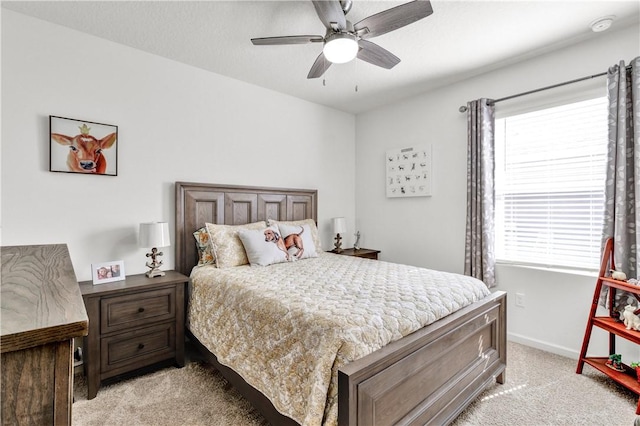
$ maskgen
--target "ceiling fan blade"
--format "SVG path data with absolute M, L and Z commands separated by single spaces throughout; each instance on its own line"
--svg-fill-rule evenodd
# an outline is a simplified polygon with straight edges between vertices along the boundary
M 354 29 L 357 35 L 363 39 L 375 37 L 397 29 L 422 19 L 432 14 L 433 10 L 429 0 L 415 0 L 410 2 L 391 8 L 363 19 L 354 25 Z
M 315 61 L 311 68 L 307 77 L 309 79 L 318 78 L 324 74 L 326 70 L 330 67 L 332 63 L 325 58 L 322 51 Z
M 346 30 L 346 19 L 339 0 L 312 0 L 312 2 L 320 19 L 326 28 L 336 30 L 338 29 L 342 30 Z M 336 25 L 332 25 L 333 22 Z
M 360 49 L 356 57 L 367 62 L 387 69 L 391 69 L 400 62 L 400 59 L 387 50 L 372 42 L 364 40 L 360 40 L 358 43 Z
M 277 37 L 255 38 L 251 39 L 251 42 L 255 45 L 280 45 L 301 44 L 305 44 L 315 42 L 324 42 L 324 37 L 316 35 L 300 35 L 298 36 L 285 36 Z

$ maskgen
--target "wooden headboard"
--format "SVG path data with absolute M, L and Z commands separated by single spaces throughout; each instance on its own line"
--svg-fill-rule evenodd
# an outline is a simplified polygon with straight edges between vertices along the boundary
M 317 190 L 272 188 L 181 182 L 176 182 L 175 187 L 175 234 L 175 269 L 184 274 L 189 275 L 192 269 L 197 263 L 197 254 L 193 232 L 208 223 L 238 225 L 269 219 L 280 220 L 293 220 L 312 219 L 317 222 Z

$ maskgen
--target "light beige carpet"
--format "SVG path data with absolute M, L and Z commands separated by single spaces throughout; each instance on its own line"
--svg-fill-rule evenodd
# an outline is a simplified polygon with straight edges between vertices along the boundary
M 503 385 L 493 385 L 456 419 L 454 425 L 624 425 L 633 426 L 638 397 L 586 365 L 582 375 L 574 374 L 577 361 L 509 342 L 508 353 L 507 382 Z M 266 421 L 212 368 L 196 359 L 182 369 L 168 368 L 143 376 L 102 387 L 94 400 L 86 401 L 86 386 L 83 379 L 76 377 L 73 411 L 73 424 L 77 426 L 92 425 L 266 425 Z
M 464 425 L 574 425 L 594 426 L 599 425 L 634 425 L 638 396 L 621 386 L 586 364 L 581 375 L 576 374 L 577 360 L 567 358 L 529 347 L 508 342 L 506 383 L 502 385 L 496 384 L 486 391 L 459 416 L 453 424 L 457 426 Z

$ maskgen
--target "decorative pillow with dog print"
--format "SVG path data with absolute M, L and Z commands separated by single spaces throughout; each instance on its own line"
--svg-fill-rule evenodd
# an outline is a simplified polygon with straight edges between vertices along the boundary
M 281 222 L 278 227 L 285 246 L 292 260 L 298 260 L 307 258 L 318 257 L 314 242 L 312 236 L 311 230 L 309 224 L 299 225 L 288 225 Z
M 224 268 L 244 265 L 249 263 L 246 253 L 238 234 L 240 230 L 246 229 L 250 230 L 263 229 L 267 224 L 263 221 L 242 225 L 224 225 L 205 223 L 209 235 L 213 254 L 216 260 L 216 266 L 219 268 Z
M 283 225 L 286 226 L 301 226 L 308 225 L 310 230 L 311 237 L 317 253 L 322 252 L 322 247 L 317 227 L 315 222 L 313 219 L 309 219 L 294 221 L 278 221 L 271 219 L 269 219 L 267 224 L 270 226 L 276 225 L 279 227 Z
M 270 226 L 265 229 L 257 230 L 242 230 L 238 231 L 238 235 L 245 249 L 249 262 L 252 266 L 257 265 L 265 266 L 277 263 L 285 262 L 291 260 L 292 256 L 287 251 L 284 241 L 279 232 L 278 228 L 274 226 Z
M 198 255 L 198 266 L 201 266 L 211 264 L 215 264 L 215 259 L 213 255 L 212 248 L 210 241 L 209 234 L 204 226 L 193 233 L 196 243 Z

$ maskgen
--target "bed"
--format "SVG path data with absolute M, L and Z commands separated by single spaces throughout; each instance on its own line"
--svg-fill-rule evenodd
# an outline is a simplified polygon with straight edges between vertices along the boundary
M 440 319 L 389 343 L 379 349 L 336 368 L 337 394 L 333 406 L 337 412 L 337 424 L 344 425 L 427 424 L 448 424 L 489 385 L 496 381 L 503 383 L 506 364 L 506 296 L 504 292 L 493 292 Z M 176 269 L 185 274 L 190 274 L 198 259 L 193 233 L 205 223 L 240 225 L 271 219 L 286 221 L 310 219 L 317 221 L 317 191 L 292 189 L 253 187 L 177 182 L 175 186 L 176 206 Z M 188 318 L 188 335 L 207 360 L 211 363 L 274 425 L 300 423 L 281 413 L 282 405 L 271 395 L 265 395 L 249 383 L 256 383 L 250 376 L 247 381 L 240 374 L 219 361 L 203 337 L 202 331 L 193 329 Z M 388 263 L 323 253 L 318 257 L 348 268 L 351 262 L 370 262 L 364 266 L 357 264 L 353 267 L 405 268 Z M 239 267 L 239 282 L 247 275 L 248 265 L 243 273 Z M 312 421 L 302 420 L 303 424 L 316 424 L 317 420 Z M 226 352 L 219 357 L 225 360 Z

